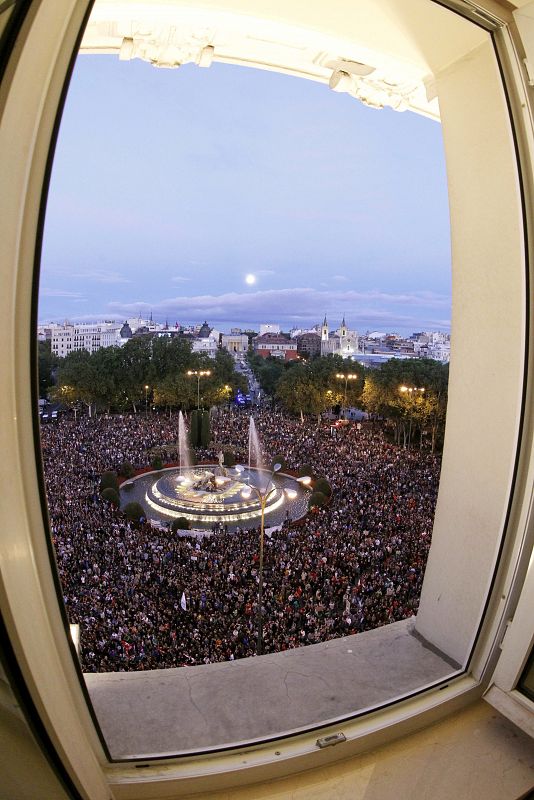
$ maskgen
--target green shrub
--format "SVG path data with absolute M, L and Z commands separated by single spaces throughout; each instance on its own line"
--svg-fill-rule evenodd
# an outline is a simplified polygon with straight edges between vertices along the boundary
M 224 451 L 223 456 L 224 454 L 224 462 L 223 460 L 224 466 L 225 466 L 230 468 L 235 466 L 236 464 L 235 453 L 232 451 Z
M 127 479 L 129 479 L 133 477 L 135 473 L 133 466 L 128 462 L 123 462 L 120 466 L 118 471 L 121 476 Z
M 124 507 L 123 512 L 127 519 L 131 521 L 138 522 L 143 518 L 146 518 L 146 513 L 143 507 L 137 502 L 130 502 Z
M 325 506 L 328 500 L 328 499 L 322 492 L 314 491 L 311 495 L 309 499 L 308 508 L 311 509 L 315 507 L 319 508 Z
M 203 447 L 208 447 L 210 442 L 210 416 L 208 411 L 201 412 L 200 437 L 200 445 Z
M 160 456 L 154 456 L 151 461 L 151 465 L 154 470 L 161 470 L 163 467 L 163 462 Z
M 311 478 L 312 480 L 314 479 L 314 475 L 313 468 L 308 464 L 303 464 L 299 467 L 298 472 L 298 477 L 303 477 L 307 476 Z
M 321 493 L 327 497 L 330 497 L 332 493 L 332 489 L 328 481 L 324 478 L 320 478 L 315 481 L 314 486 L 314 492 L 318 492 Z
M 112 505 L 116 507 L 120 506 L 120 498 L 119 494 L 117 490 L 111 487 L 108 487 L 102 490 L 101 495 L 102 499 L 108 502 Z
M 280 464 L 280 471 L 283 472 L 287 470 L 287 463 L 283 456 L 281 455 L 277 455 L 272 459 L 271 464 L 271 469 L 273 469 L 275 464 Z
M 119 482 L 117 474 L 115 471 L 107 471 L 102 473 L 100 479 L 100 492 L 108 488 L 112 488 L 118 491 L 119 487 Z
M 190 420 L 190 430 L 189 434 L 190 438 L 190 443 L 193 448 L 200 447 L 206 447 L 209 445 L 210 437 L 210 419 L 208 411 L 198 410 L 191 411 Z
M 193 448 L 197 447 L 199 443 L 200 434 L 199 433 L 199 415 L 196 410 L 191 412 L 190 417 L 189 435 L 190 445 Z
M 175 532 L 178 530 L 190 530 L 190 523 L 188 519 L 184 517 L 179 517 L 172 521 L 171 527 L 171 531 Z

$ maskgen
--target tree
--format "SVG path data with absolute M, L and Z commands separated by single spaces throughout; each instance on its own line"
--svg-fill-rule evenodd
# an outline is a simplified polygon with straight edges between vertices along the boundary
M 72 352 L 59 361 L 57 384 L 51 395 L 56 399 L 68 398 L 71 404 L 79 402 L 86 404 L 90 417 L 97 398 L 96 388 L 97 384 L 97 378 L 91 356 L 87 350 L 78 350 Z
M 38 342 L 38 365 L 39 397 L 46 397 L 49 389 L 54 384 L 54 373 L 57 367 L 59 360 L 57 356 L 51 352 L 51 342 L 48 340 Z
M 151 339 L 145 336 L 139 336 L 129 339 L 119 352 L 119 356 L 115 364 L 116 402 L 132 408 L 135 414 L 145 398 L 145 386 L 151 386 L 150 373 L 151 363 L 152 343 Z
M 281 360 L 270 357 L 264 359 L 260 356 L 254 353 L 250 353 L 248 359 L 252 370 L 263 392 L 271 397 L 275 395 L 278 383 L 285 370 L 285 364 Z
M 332 405 L 332 398 L 329 390 L 325 390 L 320 381 L 316 381 L 309 366 L 304 364 L 298 364 L 285 372 L 278 382 L 276 393 L 276 399 L 280 401 L 286 410 L 294 414 L 312 414 L 318 416 Z
M 387 419 L 394 427 L 396 443 L 401 443 L 401 438 L 405 446 L 411 446 L 414 429 L 419 430 L 421 447 L 423 432 L 426 426 L 430 427 L 432 439 L 433 452 L 439 432 L 444 428 L 447 400 L 448 366 L 430 359 L 415 359 L 403 361 L 395 359 L 391 359 L 377 369 L 368 372 L 362 397 L 365 409 L 370 413 L 379 415 Z
M 185 374 L 187 370 L 194 367 L 195 357 L 192 353 L 191 342 L 182 335 L 170 337 L 153 337 L 152 343 L 149 374 L 147 374 L 148 384 L 158 384 L 167 378 L 180 374 Z
M 156 406 L 186 410 L 192 407 L 196 402 L 196 387 L 188 376 L 182 373 L 171 373 L 160 379 L 158 383 L 154 386 L 153 395 L 153 399 Z

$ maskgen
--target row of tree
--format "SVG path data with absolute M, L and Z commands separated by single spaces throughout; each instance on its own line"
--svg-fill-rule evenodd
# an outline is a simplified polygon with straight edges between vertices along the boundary
M 392 359 L 375 368 L 366 368 L 358 364 L 350 365 L 338 355 L 315 358 L 309 361 L 284 362 L 274 358 L 262 359 L 252 353 L 248 359 L 263 390 L 292 414 L 319 416 L 333 407 L 357 407 L 366 411 L 372 416 L 386 419 L 391 426 L 396 442 L 409 447 L 416 439 L 421 446 L 427 435 L 433 452 L 443 436 L 447 405 L 448 365 L 429 359 Z
M 183 338 L 154 338 L 140 337 L 131 339 L 122 347 L 102 348 L 91 353 L 85 350 L 74 351 L 64 358 L 57 360 L 55 385 L 49 389 L 49 396 L 71 408 L 86 406 L 90 414 L 95 410 L 120 412 L 141 410 L 149 405 L 161 408 L 186 410 L 196 407 L 199 399 L 201 406 L 208 407 L 228 402 L 238 389 L 246 390 L 246 382 L 243 376 L 235 372 L 233 356 L 223 350 L 218 351 L 215 359 L 193 352 L 189 341 Z M 194 373 L 200 371 L 211 373 L 198 378 Z

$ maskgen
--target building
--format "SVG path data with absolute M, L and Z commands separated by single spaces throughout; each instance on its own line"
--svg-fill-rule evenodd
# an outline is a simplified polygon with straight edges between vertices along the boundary
M 232 353 L 245 353 L 248 351 L 249 339 L 247 335 L 240 332 L 238 333 L 231 332 L 230 334 L 221 334 L 221 344 L 222 348 Z
M 320 330 L 321 344 L 321 356 L 337 354 L 345 358 L 350 358 L 356 355 L 359 351 L 359 338 L 357 332 L 348 329 L 344 317 L 338 329 L 330 333 L 326 315 Z
M 53 326 L 51 333 L 51 348 L 53 353 L 59 357 L 64 357 L 73 351 L 86 350 L 90 353 L 104 347 L 117 346 L 121 345 L 121 332 L 122 326 L 114 322 L 109 322 L 90 324 L 72 324 L 67 322 L 62 326 Z
M 138 55 L 162 66 L 175 66 L 190 58 L 206 66 L 215 54 L 242 64 L 276 67 L 296 75 L 306 75 L 377 108 L 384 105 L 442 118 L 450 192 L 455 320 L 445 453 L 431 550 L 414 632 L 450 659 L 451 676 L 366 714 L 348 715 L 329 724 L 320 714 L 316 696 L 336 671 L 326 669 L 313 686 L 319 725 L 263 738 L 180 759 L 168 758 L 164 742 L 157 763 L 141 754 L 111 762 L 98 735 L 67 634 L 48 553 L 49 536 L 33 439 L 30 367 L 33 342 L 31 291 L 43 188 L 64 83 L 89 7 L 87 0 L 43 0 L 38 3 L 3 4 L 0 154 L 0 225 L 1 315 L 4 325 L 0 356 L 3 470 L 9 493 L 1 507 L 0 594 L 3 671 L 1 675 L 2 791 L 6 797 L 108 800 L 212 795 L 221 791 L 238 798 L 286 796 L 412 798 L 443 796 L 460 800 L 516 800 L 532 790 L 531 757 L 520 728 L 511 727 L 504 716 L 532 731 L 533 704 L 520 685 L 534 644 L 534 598 L 532 476 L 534 472 L 533 367 L 527 344 L 533 340 L 531 224 L 534 217 L 533 101 L 534 47 L 529 31 L 534 9 L 529 0 L 463 0 L 339 3 L 302 4 L 289 0 L 274 11 L 271 3 L 249 0 L 246 19 L 237 4 L 215 0 L 195 18 L 195 3 L 187 5 L 187 24 L 179 25 L 180 2 L 173 3 L 170 22 L 161 9 L 154 27 L 149 4 L 135 3 L 135 19 L 145 14 L 147 23 L 135 25 L 125 5 L 97 2 L 82 45 L 87 52 L 115 51 L 124 60 Z M 280 685 L 280 668 L 272 683 L 258 672 L 272 657 L 214 667 L 243 678 L 233 699 L 227 683 L 207 709 L 228 701 L 229 717 L 238 713 L 243 686 L 253 684 L 256 715 Z M 301 709 L 292 704 L 292 684 L 302 684 L 302 671 L 284 671 L 284 700 L 296 716 Z M 157 717 L 177 700 L 171 691 L 159 703 Z M 219 12 L 206 41 L 206 14 Z M 385 661 L 383 650 L 373 663 L 378 667 Z M 125 687 L 129 674 L 122 674 L 115 676 Z
M 275 333 L 265 333 L 256 337 L 253 341 L 253 348 L 256 353 L 264 358 L 269 357 L 279 358 L 288 361 L 298 358 L 297 343 L 284 335 Z
M 321 337 L 316 333 L 309 332 L 307 333 L 303 333 L 295 337 L 297 344 L 297 351 L 298 353 L 307 357 L 313 357 L 321 354 Z

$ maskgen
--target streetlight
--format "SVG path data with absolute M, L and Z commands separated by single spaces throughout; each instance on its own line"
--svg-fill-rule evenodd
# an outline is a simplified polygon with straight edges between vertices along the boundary
M 197 376 L 197 410 L 201 409 L 200 408 L 200 377 L 206 377 L 211 375 L 211 370 L 188 370 L 187 375 L 190 376 Z
M 337 373 L 335 378 L 345 381 L 344 392 L 344 407 L 346 407 L 347 395 L 347 385 L 349 380 L 354 380 L 358 378 L 358 375 L 354 373 L 342 374 L 344 373 Z
M 402 393 L 408 393 L 409 398 L 410 397 L 415 396 L 414 393 L 424 393 L 425 391 L 425 387 L 410 387 L 403 385 L 399 386 L 399 391 Z
M 149 385 L 145 385 L 144 387 L 145 391 L 145 414 L 147 417 L 148 413 L 148 405 L 147 407 L 148 395 Z
M 257 655 L 263 655 L 263 575 L 264 553 L 264 527 L 265 509 L 268 501 L 272 494 L 276 492 L 276 487 L 272 482 L 273 475 L 281 469 L 281 463 L 275 463 L 272 469 L 265 487 L 262 491 L 259 487 L 248 485 L 241 491 L 241 496 L 245 499 L 250 499 L 252 492 L 255 492 L 260 502 L 261 514 L 260 533 L 259 552 L 259 586 L 258 590 L 257 633 Z M 293 489 L 287 488 L 283 491 L 289 499 L 295 499 L 297 492 Z M 306 486 L 312 481 L 309 475 L 294 479 Z M 244 468 L 242 465 L 236 465 L 235 470 L 239 473 L 243 472 Z

